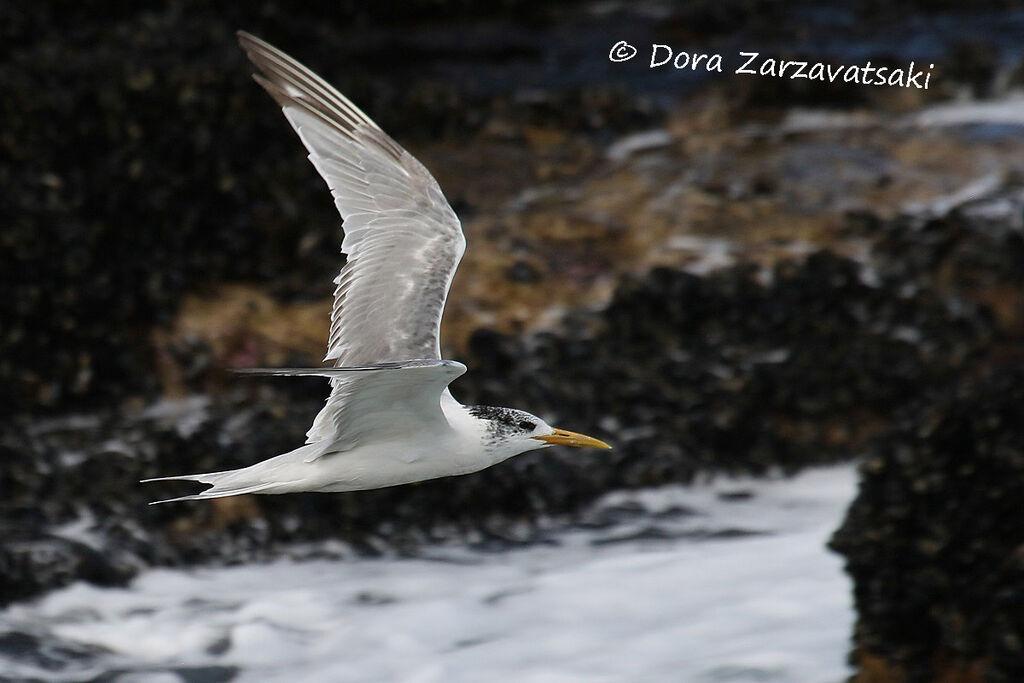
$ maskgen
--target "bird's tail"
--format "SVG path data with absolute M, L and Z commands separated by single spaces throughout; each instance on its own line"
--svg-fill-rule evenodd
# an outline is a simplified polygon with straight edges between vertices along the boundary
M 163 481 L 191 481 L 213 485 L 209 488 L 197 494 L 156 501 L 151 502 L 150 505 L 182 501 L 212 499 L 252 493 L 264 492 L 270 489 L 280 487 L 280 482 L 263 482 L 254 484 L 249 481 L 241 480 L 238 476 L 239 469 L 221 472 L 173 476 L 162 477 L 140 480 L 144 483 Z

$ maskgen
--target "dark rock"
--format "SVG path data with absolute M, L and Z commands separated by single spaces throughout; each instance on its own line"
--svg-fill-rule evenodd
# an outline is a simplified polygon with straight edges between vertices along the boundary
M 44 420 L 29 414 L 9 419 L 0 435 L 0 516 L 21 534 L 0 539 L 6 601 L 23 597 L 81 578 L 107 584 L 125 581 L 137 567 L 211 561 L 238 562 L 271 557 L 291 543 L 336 537 L 364 553 L 410 552 L 435 539 L 461 537 L 475 547 L 492 549 L 544 541 L 546 520 L 569 519 L 599 496 L 613 489 L 689 481 L 698 471 L 758 472 L 780 466 L 791 472 L 804 465 L 850 457 L 922 391 L 937 391 L 986 359 L 986 348 L 998 331 L 984 308 L 965 301 L 954 307 L 925 288 L 908 297 L 865 284 L 857 264 L 822 251 L 803 262 L 779 265 L 767 286 L 758 282 L 758 270 L 743 265 L 702 278 L 664 268 L 623 283 L 604 312 L 571 314 L 558 331 L 517 338 L 483 330 L 474 335 L 467 363 L 474 369 L 452 388 L 464 403 L 515 406 L 535 412 L 552 423 L 610 440 L 616 450 L 585 454 L 531 453 L 477 474 L 396 488 L 339 495 L 262 496 L 150 507 L 147 501 L 196 490 L 187 483 L 139 485 L 138 479 L 168 474 L 222 470 L 248 465 L 296 446 L 328 390 L 318 381 L 239 380 L 224 394 L 156 403 L 141 411 L 105 411 Z M 51 535 L 54 528 L 72 529 L 104 550 L 101 559 L 80 543 Z M 36 561 L 47 551 L 54 562 Z
M 1015 681 L 1024 679 L 1024 651 L 1020 646 L 1024 625 L 1024 596 L 1020 589 L 1024 568 L 1024 520 L 1020 503 L 1024 490 L 1024 423 L 1020 419 L 1024 382 L 1020 350 L 1023 325 L 1020 291 L 1024 283 L 1024 249 L 1019 230 L 1024 201 L 1017 179 L 949 210 L 906 216 L 886 224 L 856 219 L 864 236 L 874 240 L 874 263 L 883 288 L 896 287 L 905 297 L 927 288 L 948 297 L 954 305 L 971 300 L 983 302 L 996 314 L 998 326 L 982 363 L 966 365 L 944 383 L 923 386 L 901 407 L 895 406 L 891 427 L 863 447 L 862 485 L 844 523 L 831 540 L 831 547 L 846 558 L 847 570 L 853 579 L 858 618 L 855 634 L 855 657 L 867 681 L 888 676 L 910 681 L 957 680 Z
M 978 665 L 988 681 L 1024 681 L 1024 653 L 1019 636 L 1024 630 L 1024 438 L 1024 422 L 1020 419 L 1024 396 L 1024 369 L 1016 366 L 923 399 L 926 405 L 903 419 L 882 439 L 870 446 L 861 467 L 862 485 L 845 521 L 831 541 L 831 547 L 846 557 L 847 570 L 853 579 L 858 618 L 854 639 L 862 657 L 880 658 L 892 668 L 905 670 L 908 681 L 939 680 L 954 663 Z
M 111 557 L 112 553 L 95 549 L 73 540 L 47 535 L 21 540 L 7 532 L 0 544 L 0 575 L 4 580 L 0 584 L 0 604 L 80 580 L 103 586 L 121 585 L 134 575 L 136 567 L 118 563 Z
M 611 418 L 607 431 L 616 436 L 615 478 L 631 485 L 689 478 L 700 467 L 762 470 L 777 465 L 792 467 L 853 454 L 866 435 L 884 428 L 889 415 L 925 388 L 943 385 L 982 357 L 996 330 L 985 311 L 965 302 L 958 313 L 936 296 L 923 292 L 909 299 L 862 283 L 857 265 L 822 251 L 801 265 L 785 264 L 776 269 L 770 287 L 757 284 L 754 271 L 739 266 L 702 279 L 679 271 L 657 270 L 644 279 L 623 283 L 606 311 L 588 322 L 575 318 L 562 334 L 520 339 L 479 332 L 470 346 L 473 373 L 456 385 L 469 402 L 489 404 L 519 395 L 519 404 L 571 426 L 602 426 L 602 418 Z M 504 377 L 502 382 L 477 381 L 477 377 Z

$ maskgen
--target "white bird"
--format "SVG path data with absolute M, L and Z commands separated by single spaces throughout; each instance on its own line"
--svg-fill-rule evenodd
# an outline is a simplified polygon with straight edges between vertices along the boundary
M 331 393 L 308 432 L 304 446 L 239 470 L 148 479 L 143 481 L 187 480 L 213 485 L 201 493 L 158 502 L 217 498 L 251 493 L 274 494 L 303 491 L 336 492 L 372 489 L 479 471 L 521 453 L 558 444 L 580 447 L 611 448 L 608 444 L 588 436 L 554 428 L 533 414 L 509 408 L 461 405 L 451 394 L 447 385 L 466 371 L 464 364 L 440 358 L 439 327 L 449 287 L 466 245 L 460 222 L 430 172 L 336 89 L 291 57 L 248 33 L 238 32 L 240 44 L 261 73 L 253 76 L 276 100 L 309 153 L 309 159 L 326 182 L 344 222 L 343 252 L 348 257 L 337 278 L 327 355 L 335 367 L 313 368 L 251 369 L 245 372 L 279 375 L 320 375 L 330 378 Z

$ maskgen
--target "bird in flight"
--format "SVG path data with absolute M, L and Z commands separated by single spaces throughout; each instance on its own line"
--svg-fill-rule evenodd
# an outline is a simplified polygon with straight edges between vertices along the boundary
M 372 489 L 479 471 L 521 453 L 555 445 L 610 448 L 608 444 L 589 436 L 554 428 L 532 414 L 511 408 L 461 405 L 451 394 L 447 385 L 467 371 L 465 364 L 440 358 L 439 332 L 444 303 L 466 244 L 460 222 L 430 172 L 343 95 L 296 60 L 257 37 L 239 31 L 240 44 L 259 71 L 253 78 L 275 99 L 309 153 L 308 158 L 326 182 L 343 219 L 345 263 L 336 279 L 327 356 L 333 367 L 242 370 L 254 374 L 329 377 L 332 392 L 307 433 L 304 446 L 244 468 L 219 472 L 163 477 L 144 481 L 186 480 L 213 486 L 197 494 L 157 502 L 208 499 L 253 493 L 274 494 L 303 491 L 336 492 Z

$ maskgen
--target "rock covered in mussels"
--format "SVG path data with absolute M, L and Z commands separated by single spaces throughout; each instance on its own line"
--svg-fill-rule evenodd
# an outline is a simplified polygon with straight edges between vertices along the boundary
M 937 213 L 902 217 L 884 225 L 876 222 L 862 233 L 875 235 L 874 262 L 883 284 L 930 288 L 955 302 L 972 300 L 985 303 L 997 325 L 984 353 L 947 383 L 921 387 L 906 406 L 899 409 L 890 428 L 864 445 L 860 490 L 829 546 L 844 557 L 853 582 L 857 615 L 854 658 L 864 680 L 911 680 L 1016 681 L 1024 679 L 1024 603 L 1022 550 L 1024 546 L 1024 423 L 1020 418 L 1024 397 L 1024 374 L 1020 362 L 1024 244 L 1020 232 L 1024 203 L 1019 180 L 1010 182 Z
M 248 465 L 298 444 L 328 389 L 319 379 L 245 379 L 210 397 L 165 400 L 133 413 L 105 412 L 40 421 L 28 415 L 6 422 L 0 440 L 0 484 L 7 493 L 0 503 L 0 520 L 29 509 L 38 522 L 28 539 L 0 538 L 0 557 L 11 557 L 26 541 L 41 542 L 58 527 L 67 539 L 100 549 L 113 565 L 98 569 L 84 556 L 64 564 L 79 570 L 32 575 L 37 566 L 29 555 L 3 565 L 14 599 L 82 577 L 104 582 L 123 580 L 141 566 L 267 558 L 305 540 L 338 539 L 363 552 L 410 551 L 433 539 L 458 537 L 486 547 L 541 539 L 552 518 L 567 520 L 601 494 L 617 488 L 687 481 L 699 471 L 760 471 L 779 465 L 788 468 L 847 457 L 888 424 L 889 416 L 920 387 L 942 387 L 977 359 L 996 331 L 986 309 L 965 302 L 955 309 L 926 289 L 906 297 L 863 283 L 858 264 L 823 251 L 800 263 L 780 265 L 764 285 L 756 268 L 737 266 L 703 278 L 667 268 L 624 282 L 604 311 L 572 314 L 553 332 L 517 337 L 481 330 L 473 338 L 468 372 L 451 387 L 463 403 L 523 408 L 553 423 L 609 440 L 616 450 L 582 455 L 545 451 L 526 454 L 480 473 L 397 488 L 340 495 L 306 494 L 230 498 L 199 505 L 146 506 L 147 501 L 194 488 L 187 484 L 138 485 L 137 480 L 170 472 L 209 471 Z
M 970 379 L 917 399 L 920 409 L 911 412 L 868 448 L 861 469 L 860 491 L 844 522 L 831 541 L 831 547 L 846 558 L 846 569 L 852 578 L 858 616 L 855 632 L 855 658 L 864 672 L 875 672 L 876 680 L 1024 681 L 1024 553 L 1024 421 L 1020 420 L 1024 396 L 1024 370 L 1017 365 L 979 379 Z M 962 678 L 947 678 L 959 670 Z

